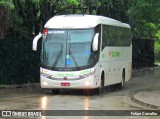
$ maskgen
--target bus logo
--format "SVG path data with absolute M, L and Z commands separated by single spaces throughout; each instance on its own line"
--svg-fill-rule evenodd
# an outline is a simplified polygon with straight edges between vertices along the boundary
M 120 52 L 118 51 L 110 51 L 109 54 L 110 57 L 120 57 Z
M 67 80 L 67 77 L 63 77 L 64 80 Z

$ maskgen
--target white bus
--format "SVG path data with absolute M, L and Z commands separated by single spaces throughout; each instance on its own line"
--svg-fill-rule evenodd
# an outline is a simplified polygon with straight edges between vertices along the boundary
M 118 83 L 121 88 L 126 80 L 127 82 L 131 77 L 132 53 L 131 33 L 131 29 L 129 25 L 113 19 L 101 16 L 91 15 L 60 15 L 52 18 L 45 24 L 43 33 L 36 36 L 33 41 L 33 50 L 37 50 L 37 41 L 42 37 L 41 62 L 40 74 L 40 78 L 41 88 L 51 89 L 55 92 L 60 89 L 96 89 L 100 94 L 104 86 L 112 85 Z

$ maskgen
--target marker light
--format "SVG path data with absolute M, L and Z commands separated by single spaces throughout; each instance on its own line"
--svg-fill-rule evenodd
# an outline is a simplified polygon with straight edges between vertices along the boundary
M 44 28 L 43 33 L 45 36 L 48 32 L 48 30 L 46 29 L 45 30 Z

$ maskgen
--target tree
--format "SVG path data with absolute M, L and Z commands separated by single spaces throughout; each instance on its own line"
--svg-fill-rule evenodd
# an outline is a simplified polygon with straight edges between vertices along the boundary
M 10 30 L 13 36 L 14 35 L 24 37 L 31 37 L 33 33 L 37 34 L 41 31 L 44 26 L 45 23 L 52 17 L 60 13 L 62 13 L 66 10 L 73 6 L 79 5 L 77 4 L 79 3 L 75 0 L 37 0 L 14 0 L 13 3 L 15 7 L 15 8 L 12 12 L 12 29 Z
M 160 23 L 160 1 L 158 0 L 135 0 L 132 2 L 132 6 L 129 8 L 128 13 L 130 21 L 131 26 L 132 26 L 134 37 L 135 38 L 151 39 L 155 40 L 155 60 L 157 61 L 159 60 L 160 62 Z
M 13 9 L 14 9 L 14 4 L 13 6 L 12 0 L 7 0 L 3 1 L 5 0 L 0 0 L 0 22 L 1 20 L 0 25 L 0 37 L 1 39 L 4 38 L 5 35 L 7 31 L 10 26 L 10 10 Z
M 0 0 L 0 6 L 3 7 L 11 9 L 14 9 L 14 6 L 12 0 Z
M 77 0 L 40 0 L 39 5 L 39 16 L 38 14 L 39 21 L 43 22 L 42 23 L 41 27 L 44 27 L 44 25 L 46 22 L 47 21 L 52 17 L 58 14 L 65 14 L 69 13 L 69 9 L 73 7 L 78 5 L 78 4 Z M 37 35 L 37 32 L 36 33 Z
M 97 14 L 100 15 L 101 15 L 113 18 L 123 22 L 128 22 L 128 18 L 127 11 L 131 5 L 132 1 L 133 0 L 100 0 L 100 5 L 97 10 Z
M 160 12 L 160 1 L 158 0 L 135 0 L 133 1 L 132 2 L 132 6 L 129 8 L 128 13 L 130 21 L 131 26 L 132 24 L 134 35 L 134 37 L 139 38 L 145 38 L 154 39 L 158 40 L 156 36 L 156 32 L 157 33 L 159 28 L 160 28 L 159 24 Z

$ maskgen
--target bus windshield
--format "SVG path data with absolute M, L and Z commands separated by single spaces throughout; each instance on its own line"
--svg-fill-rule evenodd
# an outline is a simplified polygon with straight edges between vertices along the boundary
M 94 35 L 94 29 L 90 29 L 72 30 L 57 30 L 53 29 L 55 30 L 48 30 L 48 31 L 47 35 L 43 35 L 41 61 L 42 66 L 46 66 L 52 68 L 56 68 L 60 70 L 70 70 L 84 67 L 92 65 L 95 61 L 94 54 L 92 50 L 92 42 Z

